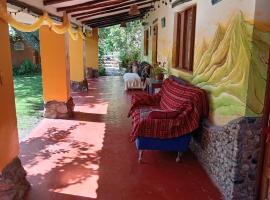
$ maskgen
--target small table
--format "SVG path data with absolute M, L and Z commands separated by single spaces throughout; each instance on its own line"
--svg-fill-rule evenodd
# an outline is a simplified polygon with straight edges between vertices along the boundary
M 150 94 L 155 94 L 155 90 L 161 88 L 163 83 L 164 82 L 160 80 L 150 79 L 148 82 L 147 88 L 147 92 Z

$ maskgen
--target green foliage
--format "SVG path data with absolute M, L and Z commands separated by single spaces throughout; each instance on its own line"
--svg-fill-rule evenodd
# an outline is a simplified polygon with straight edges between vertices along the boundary
M 142 29 L 141 25 L 139 21 L 135 21 L 133 22 L 127 23 L 127 27 L 123 28 L 118 25 L 110 27 L 105 28 L 101 28 L 99 32 L 99 57 L 101 62 L 106 54 L 111 54 L 114 52 L 119 52 L 119 58 L 121 62 L 121 67 L 122 67 L 126 68 L 130 62 L 136 60 L 136 61 L 140 61 L 142 56 L 141 53 L 141 48 L 142 40 L 141 42 L 142 34 Z
M 16 111 L 20 141 L 26 137 L 30 132 L 32 128 L 36 126 L 36 125 L 42 118 L 43 102 L 43 98 L 42 79 L 40 75 L 32 75 L 30 76 L 18 76 L 14 77 L 14 86 L 16 105 Z
M 167 68 L 164 67 L 158 64 L 154 65 L 152 68 L 152 72 L 151 73 L 155 76 L 157 76 L 161 74 L 167 74 L 168 73 Z
M 40 44 L 39 35 L 39 31 L 31 32 L 23 32 L 16 30 L 18 29 L 12 28 L 10 25 L 9 30 L 10 39 L 13 43 L 19 40 L 23 40 L 24 41 L 36 51 L 39 52 L 40 50 Z
M 98 70 L 99 76 L 106 76 L 106 69 L 105 68 L 100 66 Z
M 27 59 L 26 58 L 20 66 L 13 66 L 13 74 L 14 76 L 23 75 L 28 75 L 40 73 L 41 69 L 39 68 L 41 67 L 32 63 L 31 62 L 31 61 Z

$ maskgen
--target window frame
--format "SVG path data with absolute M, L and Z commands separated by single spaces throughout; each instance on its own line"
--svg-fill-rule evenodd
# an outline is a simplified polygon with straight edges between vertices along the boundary
M 194 58 L 195 40 L 196 18 L 196 14 L 197 8 L 196 4 L 194 4 L 176 13 L 175 12 L 174 27 L 174 37 L 173 50 L 172 63 L 174 68 L 188 72 L 193 72 Z M 188 15 L 190 11 L 192 15 L 191 23 L 192 29 L 190 30 L 187 29 L 188 25 Z M 190 40 L 187 40 L 187 34 L 189 30 L 189 36 Z M 189 48 L 185 48 L 188 44 Z
M 149 54 L 149 29 L 146 29 L 144 32 L 144 56 L 148 56 Z

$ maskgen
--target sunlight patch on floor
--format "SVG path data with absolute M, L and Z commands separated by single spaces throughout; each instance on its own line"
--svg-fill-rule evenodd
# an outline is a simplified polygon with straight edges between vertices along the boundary
M 95 114 L 107 114 L 108 106 L 109 105 L 108 102 L 103 102 L 105 103 L 94 103 L 90 105 L 89 104 L 81 105 L 76 105 L 74 109 L 75 112 L 79 112 Z
M 30 147 L 32 146 L 36 148 L 31 153 L 22 151 L 22 156 L 24 159 L 24 166 L 30 179 L 36 179 L 41 187 L 46 185 L 49 191 L 64 194 L 95 198 L 97 197 L 96 191 L 98 188 L 100 154 L 100 152 L 103 146 L 103 141 L 105 133 L 105 123 L 89 122 L 70 120 L 60 120 L 44 119 L 39 125 L 31 134 L 31 137 L 22 142 Z

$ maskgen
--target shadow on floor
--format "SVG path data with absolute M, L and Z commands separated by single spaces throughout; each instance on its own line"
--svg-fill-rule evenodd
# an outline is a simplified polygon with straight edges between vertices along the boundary
M 75 105 L 82 109 L 88 106 L 88 102 L 96 106 L 75 112 L 74 119 L 68 120 L 54 120 L 44 119 L 30 135 L 28 139 L 21 143 L 21 158 L 24 166 L 28 173 L 28 179 L 33 186 L 27 200 L 47 200 L 51 199 L 55 200 L 62 199 L 90 200 L 94 199 L 107 200 L 176 200 L 180 199 L 187 200 L 210 200 L 216 200 L 221 199 L 221 195 L 190 151 L 184 155 L 183 163 L 175 163 L 176 152 L 146 152 L 144 158 L 145 162 L 141 165 L 137 163 L 137 153 L 134 143 L 129 143 L 129 133 L 131 129 L 131 121 L 127 117 L 131 92 L 127 93 L 123 91 L 123 83 L 121 77 L 107 77 L 94 80 L 90 80 L 89 85 L 92 89 L 88 93 L 76 94 Z M 94 98 L 80 100 L 80 96 L 94 96 Z M 107 106 L 103 107 L 105 102 Z

